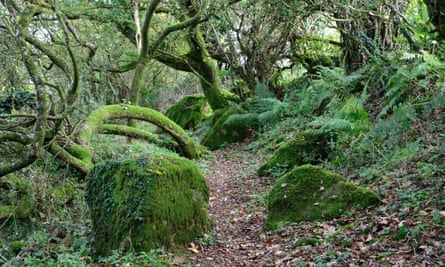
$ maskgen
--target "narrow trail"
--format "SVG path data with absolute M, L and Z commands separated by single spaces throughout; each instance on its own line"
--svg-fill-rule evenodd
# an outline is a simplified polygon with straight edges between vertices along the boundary
M 196 244 L 188 258 L 189 266 L 200 267 L 226 266 L 231 267 L 245 266 L 249 267 L 326 266 L 445 266 L 444 227 L 438 224 L 431 225 L 425 211 L 421 217 L 414 214 L 398 218 L 398 213 L 388 214 L 385 207 L 357 212 L 341 218 L 320 222 L 302 222 L 281 227 L 273 231 L 265 231 L 264 224 L 266 213 L 267 192 L 270 188 L 272 181 L 265 177 L 257 177 L 256 172 L 259 163 L 264 160 L 252 154 L 248 148 L 248 141 L 214 151 L 215 158 L 206 177 L 210 190 L 209 213 L 214 228 L 207 241 L 208 245 Z M 400 221 L 410 225 L 426 225 L 422 233 L 418 233 L 416 238 L 395 239 L 399 232 Z M 391 205 L 406 203 L 397 198 L 398 184 L 387 189 L 386 199 L 392 199 Z
M 250 152 L 243 149 L 243 144 L 238 144 L 214 152 L 215 158 L 213 166 L 207 176 L 207 181 L 210 187 L 209 214 L 213 224 L 213 244 L 207 248 L 201 247 L 199 253 L 191 257 L 190 261 L 192 266 L 275 266 L 273 260 L 276 247 L 269 242 L 264 231 L 264 222 L 266 214 L 265 193 L 269 188 L 269 184 L 256 176 L 253 161 L 255 160 Z

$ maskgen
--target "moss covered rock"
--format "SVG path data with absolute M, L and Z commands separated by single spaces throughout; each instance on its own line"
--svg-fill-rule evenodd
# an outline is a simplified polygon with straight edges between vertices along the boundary
M 196 127 L 202 120 L 209 116 L 211 112 L 211 108 L 208 104 L 204 95 L 188 95 L 170 107 L 166 112 L 166 116 L 175 122 L 180 126 L 185 129 L 192 129 Z
M 36 203 L 35 199 L 31 196 L 31 188 L 29 184 L 16 176 L 12 174 L 9 174 L 0 178 L 0 219 L 4 219 L 14 215 L 18 218 L 26 218 L 34 211 L 36 207 Z
M 87 176 L 87 183 L 86 200 L 90 209 L 93 225 L 94 245 L 97 255 L 109 255 L 112 250 L 121 249 L 125 250 L 146 251 L 159 246 L 167 247 L 192 241 L 195 237 L 209 229 L 207 206 L 209 195 L 209 189 L 203 176 L 195 165 L 189 160 L 173 155 L 152 155 L 124 161 L 109 161 L 96 165 Z
M 214 125 L 206 135 L 203 140 L 202 144 L 213 150 L 219 148 L 224 145 L 238 142 L 248 137 L 251 132 L 251 129 L 256 129 L 259 125 L 258 114 L 254 113 L 240 113 L 240 111 L 234 108 L 231 108 L 226 110 L 219 118 Z
M 51 192 L 51 196 L 55 202 L 55 203 L 59 205 L 63 205 L 71 201 L 74 197 L 75 192 L 75 188 L 74 185 L 68 182 L 59 185 L 54 188 Z
M 319 167 L 308 165 L 303 165 L 292 170 L 278 180 L 270 191 L 268 201 L 268 213 L 266 224 L 268 228 L 276 228 L 279 224 L 283 223 L 305 221 L 321 221 L 339 217 L 344 213 L 353 209 L 361 209 L 380 204 L 379 198 L 373 191 L 353 185 L 340 175 L 329 172 Z
M 329 148 L 328 144 L 334 136 L 328 134 L 305 132 L 299 133 L 290 141 L 281 146 L 268 161 L 261 165 L 258 171 L 258 176 L 263 176 L 273 174 L 279 176 L 283 174 L 295 166 L 306 164 L 314 164 L 326 158 L 329 153 Z

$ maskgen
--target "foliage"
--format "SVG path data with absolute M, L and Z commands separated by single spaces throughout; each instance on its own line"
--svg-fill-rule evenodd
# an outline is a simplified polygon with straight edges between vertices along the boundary
M 201 143 L 209 148 L 213 150 L 225 145 L 243 140 L 251 133 L 250 129 L 258 126 L 257 115 L 250 113 L 245 114 L 234 108 L 228 108 L 230 109 L 222 110 L 213 117 L 217 120 L 212 127 L 207 133 L 204 137 Z M 210 120 L 213 118 L 209 118 Z
M 234 258 L 245 251 L 245 258 L 257 265 L 359 265 L 363 263 L 392 265 L 421 264 L 420 257 L 442 267 L 443 244 L 439 243 L 444 223 L 443 189 L 445 142 L 443 123 L 445 99 L 444 83 L 445 79 L 443 30 L 439 5 L 430 5 L 433 1 L 284 1 L 161 1 L 151 19 L 146 36 L 149 49 L 144 74 L 135 78 L 138 59 L 142 60 L 137 40 L 137 25 L 144 26 L 144 14 L 155 1 L 113 1 L 2 1 L 0 11 L 0 175 L 14 172 L 21 182 L 1 184 L 1 200 L 7 215 L 0 223 L 0 265 L 56 266 L 129 265 L 168 265 L 185 263 L 168 249 L 126 254 L 114 250 L 107 258 L 94 259 L 91 250 L 91 222 L 83 198 L 85 183 L 72 165 L 88 171 L 94 162 L 110 160 L 122 161 L 147 155 L 163 155 L 162 145 L 181 153 L 171 137 L 160 134 L 153 125 L 141 121 L 136 129 L 126 126 L 126 119 L 104 120 L 102 134 L 92 134 L 90 146 L 79 146 L 79 136 L 91 111 L 100 109 L 104 104 L 119 104 L 123 107 L 134 104 L 132 83 L 140 89 L 139 105 L 161 110 L 192 92 L 204 93 L 208 99 L 217 93 L 212 105 L 224 107 L 187 134 L 196 140 L 208 133 L 215 124 L 227 124 L 206 141 L 211 144 L 214 136 L 216 147 L 239 148 L 239 155 L 254 151 L 256 155 L 226 167 L 222 174 L 234 173 L 221 189 L 219 184 L 212 188 L 225 193 L 228 186 L 240 186 L 230 194 L 236 201 L 224 196 L 220 207 L 228 208 L 228 203 L 241 204 L 244 215 L 230 205 L 230 226 L 243 229 L 238 239 L 229 239 L 239 247 L 222 256 L 217 250 L 225 236 L 218 232 L 194 241 L 192 258 L 204 259 L 212 252 L 213 264 L 222 258 Z M 266 191 L 253 193 L 236 183 L 237 176 L 258 188 L 274 182 L 268 177 L 257 178 L 254 171 L 280 147 L 293 140 L 298 133 L 329 136 L 322 143 L 328 154 L 312 162 L 343 175 L 352 182 L 373 188 L 385 202 L 378 209 L 368 212 L 348 212 L 344 217 L 323 223 L 301 223 L 280 227 L 270 234 L 260 230 L 263 210 L 252 210 L 264 204 L 266 196 L 253 203 L 249 198 L 266 195 Z M 20 219 L 14 208 L 25 194 L 32 202 L 32 212 Z M 272 178 L 282 176 L 291 167 L 285 162 L 276 164 L 268 170 Z M 235 106 L 237 111 L 223 121 L 217 122 L 228 106 Z M 237 86 L 243 90 L 239 100 L 223 89 Z M 247 136 L 254 142 L 228 145 Z M 227 127 L 233 127 L 226 140 L 219 139 Z M 216 161 L 229 165 L 227 157 Z M 28 185 L 25 191 L 17 187 L 21 183 Z M 185 29 L 178 26 L 184 22 L 191 23 Z M 295 240 L 308 241 L 300 247 Z M 148 140 L 148 144 L 129 138 Z M 228 213 L 217 214 L 227 220 Z M 181 30 L 168 32 L 177 25 Z M 306 153 L 306 161 L 315 155 Z
M 363 108 L 361 101 L 354 97 L 350 97 L 352 98 L 347 99 L 340 109 L 336 112 L 332 118 L 325 115 L 316 118 L 308 125 L 312 128 L 307 131 L 320 134 L 325 133 L 336 133 L 337 135 L 346 134 L 357 134 L 364 131 L 369 130 L 371 127 L 370 118 L 367 112 Z

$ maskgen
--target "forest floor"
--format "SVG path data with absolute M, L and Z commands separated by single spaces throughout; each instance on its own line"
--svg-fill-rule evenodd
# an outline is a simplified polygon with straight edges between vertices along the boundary
M 427 203 L 419 210 L 411 210 L 407 207 L 399 212 L 388 213 L 389 208 L 383 207 L 371 211 L 355 212 L 338 219 L 325 222 L 306 222 L 285 226 L 275 231 L 267 231 L 263 225 L 267 214 L 267 193 L 273 182 L 272 178 L 256 176 L 259 158 L 248 150 L 246 143 L 240 143 L 213 152 L 215 156 L 207 176 L 210 192 L 209 214 L 213 224 L 213 231 L 199 241 L 188 245 L 191 254 L 186 261 L 182 255 L 174 259 L 177 266 L 187 262 L 192 266 L 443 266 L 445 262 L 445 232 L 441 223 L 433 222 L 433 207 Z M 394 185 L 385 184 L 379 194 L 385 198 L 383 206 L 396 205 L 390 200 L 399 201 L 391 189 Z M 439 220 L 443 219 L 443 214 L 438 214 Z

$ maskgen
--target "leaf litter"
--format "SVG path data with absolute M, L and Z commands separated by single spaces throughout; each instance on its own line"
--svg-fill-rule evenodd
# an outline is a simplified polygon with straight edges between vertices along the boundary
M 303 222 L 287 225 L 273 231 L 268 231 L 263 227 L 267 213 L 267 193 L 273 183 L 272 177 L 258 177 L 255 173 L 259 162 L 255 162 L 258 158 L 247 149 L 246 143 L 232 145 L 214 152 L 215 157 L 207 177 L 210 188 L 209 215 L 213 224 L 212 241 L 208 246 L 194 243 L 188 245 L 187 249 L 191 252 L 187 261 L 189 266 L 368 266 L 445 266 L 445 223 L 444 208 L 427 201 L 414 208 L 406 206 L 398 193 L 398 184 L 394 183 L 377 184 L 376 188 L 387 202 L 377 209 L 347 214 L 341 218 L 323 222 Z M 184 266 L 182 257 L 179 265 Z

